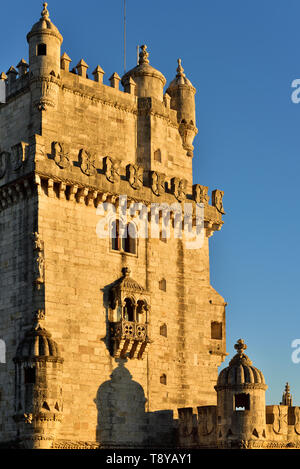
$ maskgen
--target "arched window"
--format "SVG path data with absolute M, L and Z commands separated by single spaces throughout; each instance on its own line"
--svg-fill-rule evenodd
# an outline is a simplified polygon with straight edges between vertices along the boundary
M 147 305 L 145 301 L 144 300 L 140 300 L 137 302 L 136 317 L 137 322 L 142 323 L 146 323 L 146 319 Z
M 46 44 L 42 43 L 37 46 L 37 55 L 40 56 L 46 56 L 47 54 L 47 48 Z
M 124 229 L 123 226 L 124 226 L 120 220 L 114 220 L 111 224 L 110 234 L 111 242 L 111 250 L 123 252 L 131 254 L 137 254 L 137 231 L 134 223 L 132 222 L 128 223 Z
M 130 298 L 126 298 L 123 312 L 124 319 L 127 321 L 133 322 L 135 319 L 134 308 L 134 304 L 132 299 Z

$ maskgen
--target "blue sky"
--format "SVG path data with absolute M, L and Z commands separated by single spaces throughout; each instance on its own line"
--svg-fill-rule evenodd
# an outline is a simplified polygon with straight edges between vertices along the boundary
M 299 239 L 300 217 L 299 183 L 300 161 L 300 106 L 291 102 L 292 80 L 300 78 L 299 29 L 300 3 L 296 0 L 225 0 L 159 1 L 127 0 L 127 69 L 136 65 L 136 45 L 148 44 L 150 63 L 164 74 L 169 82 L 175 75 L 177 58 L 181 56 L 186 75 L 197 89 L 196 103 L 198 135 L 195 141 L 194 182 L 224 190 L 225 224 L 222 230 L 211 238 L 211 282 L 227 301 L 227 351 L 232 357 L 234 344 L 238 338 L 243 338 L 249 346 L 247 351 L 255 366 L 263 370 L 269 389 L 266 395 L 267 404 L 280 402 L 285 382 L 289 381 L 295 404 L 300 405 L 300 365 L 292 362 L 292 341 L 300 337 L 299 304 L 300 252 Z M 81 1 L 66 1 L 50 0 L 49 5 L 50 16 L 64 37 L 63 49 L 73 60 L 74 67 L 82 57 L 90 66 L 90 74 L 99 63 L 106 73 L 104 83 L 115 71 L 123 75 L 123 0 L 111 2 L 91 0 Z M 22 57 L 28 58 L 26 35 L 34 22 L 38 20 L 42 7 L 41 0 L 2 2 L 0 21 L 1 26 L 0 71 L 6 72 L 11 65 L 16 65 Z

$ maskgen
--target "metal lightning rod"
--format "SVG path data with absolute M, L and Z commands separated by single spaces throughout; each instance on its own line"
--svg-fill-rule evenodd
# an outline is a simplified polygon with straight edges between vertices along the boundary
M 124 0 L 124 75 L 126 72 L 126 0 Z

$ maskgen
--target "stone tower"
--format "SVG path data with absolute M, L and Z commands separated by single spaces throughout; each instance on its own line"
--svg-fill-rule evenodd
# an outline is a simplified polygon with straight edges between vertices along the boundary
M 253 366 L 251 361 L 244 352 L 247 347 L 241 338 L 235 346 L 237 353 L 232 359 L 227 367 L 220 372 L 216 386 L 217 396 L 218 419 L 217 426 L 217 441 L 219 446 L 235 446 L 246 445 L 251 440 L 256 439 L 266 440 L 266 417 L 265 394 L 267 387 L 262 372 Z
M 209 237 L 223 226 L 223 191 L 213 190 L 211 206 L 207 186 L 192 183 L 193 140 L 197 132 L 195 114 L 195 89 L 186 76 L 179 59 L 176 77 L 164 93 L 166 78 L 150 64 L 146 46 L 141 47 L 139 64 L 120 78 L 116 72 L 109 77 L 110 86 L 103 83 L 104 70 L 96 65 L 91 80 L 86 73 L 89 67 L 82 58 L 70 71 L 71 58 L 60 50 L 63 38 L 50 19 L 46 3 L 40 18 L 28 33 L 29 61 L 22 60 L 0 77 L 6 88 L 6 102 L 0 105 L 0 337 L 6 343 L 6 363 L 0 365 L 0 440 L 2 444 L 17 443 L 23 447 L 72 448 L 122 445 L 133 446 L 171 442 L 179 408 L 216 404 L 215 386 L 219 367 L 225 356 L 225 302 L 210 284 L 209 259 Z

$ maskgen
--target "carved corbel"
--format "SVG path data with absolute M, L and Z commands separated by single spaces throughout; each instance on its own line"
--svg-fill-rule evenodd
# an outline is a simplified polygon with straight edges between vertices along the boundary
M 83 203 L 89 192 L 89 189 L 85 188 L 80 188 L 82 189 L 79 189 L 76 195 L 76 201 L 79 203 Z

